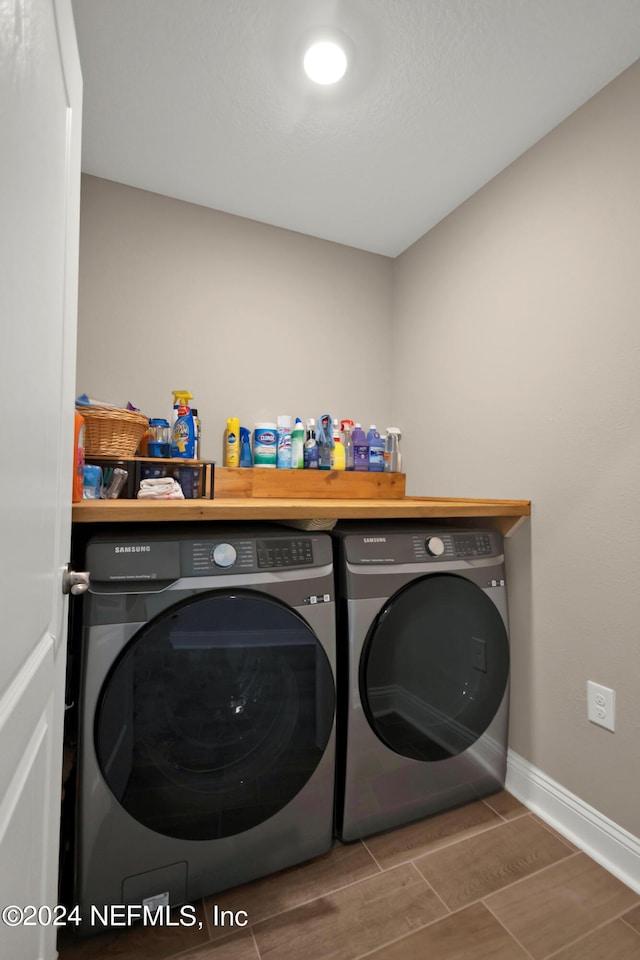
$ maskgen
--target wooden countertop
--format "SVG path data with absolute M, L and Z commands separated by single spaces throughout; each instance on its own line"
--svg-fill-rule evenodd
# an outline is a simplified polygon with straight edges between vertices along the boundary
M 87 500 L 73 505 L 72 516 L 73 523 L 107 523 L 175 521 L 262 520 L 367 519 L 404 519 L 419 518 L 458 519 L 474 525 L 481 521 L 499 530 L 506 536 L 511 535 L 524 519 L 530 516 L 531 506 L 529 500 L 498 500 L 409 497 L 390 499 L 311 499 L 245 498 L 224 498 L 172 501 L 130 500 Z

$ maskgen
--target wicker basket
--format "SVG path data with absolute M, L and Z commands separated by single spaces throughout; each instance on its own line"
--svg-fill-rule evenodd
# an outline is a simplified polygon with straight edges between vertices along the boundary
M 86 425 L 85 438 L 85 455 L 92 456 L 127 457 L 134 456 L 146 429 L 148 428 L 148 418 L 144 415 L 123 409 L 85 406 L 78 406 L 77 410 L 84 417 Z

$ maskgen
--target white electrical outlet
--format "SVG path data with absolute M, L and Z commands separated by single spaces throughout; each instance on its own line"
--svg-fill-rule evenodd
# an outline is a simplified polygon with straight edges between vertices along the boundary
M 602 726 L 612 731 L 615 731 L 615 691 L 594 682 L 588 680 L 587 685 L 587 701 L 588 719 L 592 722 Z

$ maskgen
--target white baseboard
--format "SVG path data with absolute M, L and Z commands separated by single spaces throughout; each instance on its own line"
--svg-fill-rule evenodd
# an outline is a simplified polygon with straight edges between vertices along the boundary
M 512 750 L 508 750 L 507 762 L 506 789 L 530 810 L 640 895 L 640 839 L 622 828 L 549 777 Z

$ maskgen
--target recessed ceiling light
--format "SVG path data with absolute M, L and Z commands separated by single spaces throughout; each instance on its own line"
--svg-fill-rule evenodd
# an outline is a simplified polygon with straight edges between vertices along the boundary
M 313 82 L 323 85 L 330 85 L 340 80 L 345 74 L 347 67 L 347 58 L 344 50 L 337 43 L 330 41 L 321 41 L 315 43 L 308 48 L 305 54 L 303 63 L 306 74 Z

